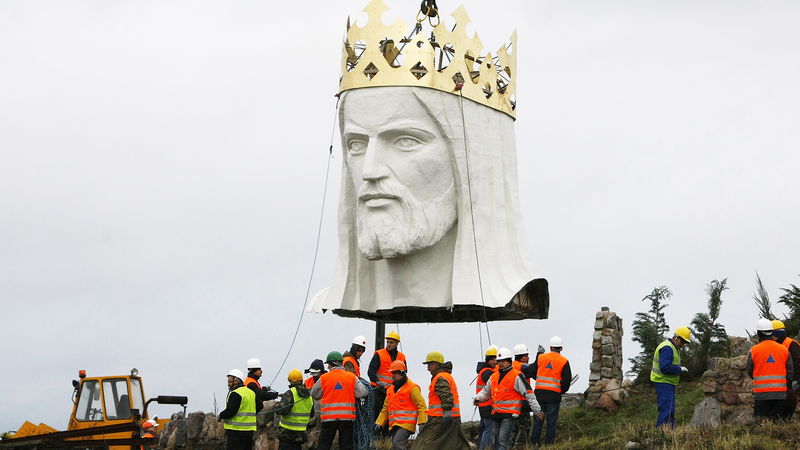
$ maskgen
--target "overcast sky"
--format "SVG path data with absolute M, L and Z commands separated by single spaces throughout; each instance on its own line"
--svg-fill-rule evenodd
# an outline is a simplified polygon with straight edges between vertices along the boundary
M 65 429 L 70 409 L 70 382 L 82 368 L 92 375 L 123 374 L 137 366 L 148 395 L 189 395 L 189 410 L 212 411 L 214 394 L 223 403 L 227 371 L 254 355 L 265 361 L 265 384 L 273 378 L 301 312 L 313 254 L 339 74 L 342 36 L 347 15 L 357 15 L 367 1 L 304 2 L 230 1 L 7 1 L 0 2 L 0 375 L 0 430 L 17 429 L 25 419 Z M 605 304 L 624 318 L 626 360 L 640 350 L 630 341 L 632 316 L 647 307 L 639 299 L 662 283 L 675 292 L 666 316 L 673 329 L 705 309 L 705 285 L 714 278 L 729 278 L 721 316 L 730 334 L 742 336 L 758 317 L 751 298 L 758 270 L 774 300 L 789 283 L 799 284 L 800 166 L 800 4 L 792 1 L 463 1 L 484 44 L 495 51 L 516 27 L 519 33 L 517 142 L 524 227 L 539 274 L 550 281 L 551 304 L 549 320 L 490 323 L 492 342 L 509 347 L 522 342 L 534 347 L 556 333 L 564 338 L 564 352 L 581 378 L 575 392 L 586 388 L 594 314 Z M 481 352 L 477 324 L 399 325 L 412 379 L 424 385 L 430 380 L 420 361 L 434 348 L 453 361 L 464 404 L 475 390 L 468 386 Z M 287 370 L 346 347 L 355 334 L 373 335 L 374 323 L 328 315 L 305 315 L 297 342 L 274 386 L 283 392 Z M 336 210 L 341 158 L 333 159 L 314 292 L 329 285 L 336 253 Z M 397 15 L 411 24 L 418 2 L 392 0 Z M 452 12 L 460 2 L 439 0 L 442 11 Z

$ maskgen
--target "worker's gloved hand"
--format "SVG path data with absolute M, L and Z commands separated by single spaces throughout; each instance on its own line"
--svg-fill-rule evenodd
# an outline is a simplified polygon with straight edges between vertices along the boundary
M 534 411 L 533 413 L 534 417 L 540 420 L 544 420 L 545 414 L 543 411 L 539 410 L 540 411 Z
M 684 366 L 681 366 L 681 372 L 684 373 L 688 373 L 688 369 Z
M 545 353 L 545 349 L 542 345 L 538 345 L 537 353 L 540 354 Z
M 800 390 L 800 382 L 799 382 L 796 380 L 792 382 L 792 389 L 796 391 Z
M 473 405 L 478 406 L 480 403 L 480 401 L 476 398 L 474 398 L 473 401 Z
M 379 434 L 382 431 L 383 427 L 382 425 L 376 424 L 375 424 L 374 428 L 374 432 L 375 434 Z
M 452 411 L 450 410 L 446 411 L 444 411 L 442 418 L 442 420 L 444 424 L 448 424 L 452 422 Z
M 418 424 L 418 433 L 421 433 L 425 425 L 425 423 L 422 423 Z

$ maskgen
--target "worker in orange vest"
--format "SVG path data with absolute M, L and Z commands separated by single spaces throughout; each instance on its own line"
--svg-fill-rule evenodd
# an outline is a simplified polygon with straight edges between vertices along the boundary
M 532 412 L 537 415 L 541 415 L 541 409 L 525 376 L 512 366 L 512 352 L 506 348 L 502 348 L 498 351 L 497 360 L 498 370 L 492 374 L 482 391 L 476 395 L 473 403 L 477 405 L 491 398 L 492 402 L 492 419 L 495 423 L 492 428 L 493 434 L 487 439 L 482 439 L 480 449 L 492 449 L 503 450 L 514 448 L 513 435 L 517 420 L 523 410 L 523 403 L 527 404 Z
M 352 340 L 350 349 L 343 354 L 343 364 L 344 368 L 353 373 L 358 377 L 361 378 L 360 367 L 360 358 L 366 350 L 366 338 L 363 336 L 357 336 Z
M 523 447 L 529 445 L 529 440 L 531 429 L 530 410 L 527 403 L 523 403 L 521 412 L 517 420 L 517 424 L 513 432 L 514 436 L 511 442 L 516 447 Z M 511 366 L 516 370 L 522 372 L 527 379 L 528 384 L 531 384 L 531 378 L 525 373 L 530 361 L 529 350 L 526 344 L 518 344 L 513 347 L 514 359 Z
M 397 349 L 400 342 L 400 335 L 394 331 L 390 331 L 385 337 L 385 348 L 376 350 L 370 362 L 367 374 L 373 388 L 375 396 L 375 418 L 379 414 L 386 397 L 386 391 L 392 382 L 392 376 L 389 367 L 393 361 L 398 360 L 406 362 L 405 355 Z
M 536 380 L 534 393 L 545 417 L 534 417 L 533 429 L 531 433 L 531 440 L 534 445 L 541 445 L 541 432 L 546 418 L 547 426 L 545 444 L 551 444 L 555 442 L 556 429 L 562 396 L 568 391 L 572 377 L 569 361 L 561 353 L 563 346 L 563 340 L 557 336 L 553 336 L 548 343 L 550 352 L 539 355 L 531 368 Z
M 248 375 L 244 381 L 245 386 L 253 390 L 256 395 L 257 400 L 264 401 L 278 399 L 279 393 L 271 390 L 268 386 L 263 388 L 258 381 L 259 380 L 263 372 L 261 368 L 261 361 L 257 358 L 250 358 L 247 362 Z
M 476 370 L 477 374 L 476 383 L 476 395 L 482 391 L 492 374 L 496 372 L 497 347 L 492 344 L 485 352 L 483 361 L 478 362 Z M 477 405 L 479 410 L 480 422 L 477 441 L 481 446 L 485 435 L 488 443 L 489 436 L 495 435 L 493 430 L 494 422 L 491 418 L 492 406 L 492 401 L 490 397 L 489 399 Z
M 143 422 L 141 426 L 142 430 L 141 438 L 157 438 L 156 427 L 158 427 L 157 416 L 153 416 L 152 418 Z M 151 445 L 140 445 L 140 450 L 143 450 L 153 448 L 158 448 L 158 444 L 157 440 Z
M 310 390 L 315 384 L 317 382 L 321 375 L 327 372 L 324 367 L 323 361 L 319 359 L 315 359 L 311 364 L 309 368 L 304 370 L 304 373 L 311 375 L 304 382 L 305 387 Z
M 427 421 L 426 405 L 421 393 L 419 386 L 407 377 L 407 369 L 405 363 L 401 361 L 393 361 L 390 367 L 393 379 L 392 384 L 387 390 L 387 395 L 381 412 L 376 421 L 376 432 L 388 424 L 392 445 L 391 450 L 406 450 L 408 438 L 416 432 L 418 424 L 421 430 Z
M 471 445 L 461 426 L 460 405 L 457 385 L 452 375 L 453 366 L 451 361 L 445 362 L 443 354 L 437 351 L 428 352 L 424 363 L 432 377 L 428 392 L 428 422 L 420 431 L 412 446 L 413 450 L 437 450 L 446 449 L 451 450 L 470 449 Z
M 763 318 L 757 322 L 757 332 L 759 343 L 751 348 L 747 360 L 747 373 L 753 380 L 752 386 L 754 401 L 754 417 L 776 421 L 782 418 L 788 389 L 793 377 L 793 370 L 792 361 L 788 350 L 773 339 L 773 328 L 770 320 Z
M 366 386 L 358 382 L 358 378 L 352 373 L 344 369 L 342 363 L 343 357 L 339 351 L 331 351 L 327 356 L 326 362 L 329 371 L 321 376 L 311 390 L 311 397 L 320 402 L 320 418 L 322 422 L 318 450 L 330 450 L 338 432 L 339 440 L 339 448 L 345 450 L 353 449 L 354 445 L 353 427 L 356 416 L 356 398 L 368 397 L 369 391 Z
M 307 428 L 307 444 L 308 448 L 315 448 L 319 440 L 320 431 L 320 402 L 315 400 L 314 403 L 314 409 L 315 413 Z M 311 375 L 303 382 L 306 389 L 310 391 L 322 375 L 327 372 L 324 367 L 323 361 L 319 359 L 315 359 L 311 364 L 309 368 L 304 370 L 304 373 Z
M 791 385 L 787 391 L 787 397 L 783 414 L 783 419 L 787 421 L 791 420 L 793 414 L 796 408 L 798 400 L 797 392 L 800 388 L 800 384 L 798 380 L 800 380 L 800 343 L 793 339 L 786 336 L 786 331 L 784 323 L 779 320 L 772 320 L 773 330 L 773 336 L 777 342 L 788 349 L 792 362 L 793 376 Z

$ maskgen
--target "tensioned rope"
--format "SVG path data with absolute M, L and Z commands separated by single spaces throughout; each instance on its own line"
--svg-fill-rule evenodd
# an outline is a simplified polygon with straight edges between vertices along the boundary
M 292 350 L 299 332 L 305 312 L 309 297 L 316 266 L 318 254 L 327 195 L 327 191 L 330 169 L 330 163 L 333 158 L 332 152 L 335 129 L 338 116 L 339 97 L 337 96 L 336 104 L 334 110 L 334 114 L 329 143 L 329 153 L 327 161 L 326 171 L 319 217 L 318 228 L 316 238 L 312 265 L 308 280 L 307 287 L 303 304 L 295 331 L 285 355 L 272 380 L 270 385 L 274 384 L 285 364 Z
M 477 242 L 474 214 L 473 201 L 471 189 L 470 160 L 468 140 L 466 130 L 463 100 L 463 90 L 459 89 L 460 110 L 461 114 L 462 128 L 464 143 L 466 167 L 468 197 L 470 206 L 470 214 L 472 230 L 472 235 L 476 261 L 476 267 L 478 278 L 479 288 L 483 310 L 483 317 L 488 341 L 491 346 L 492 341 L 490 333 L 486 311 L 485 300 L 484 295 Z M 483 351 L 483 341 L 480 335 L 481 347 L 481 354 Z

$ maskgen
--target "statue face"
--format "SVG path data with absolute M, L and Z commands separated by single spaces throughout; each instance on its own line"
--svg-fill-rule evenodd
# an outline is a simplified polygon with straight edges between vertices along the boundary
M 434 245 L 453 227 L 457 218 L 455 179 L 448 141 L 442 134 L 434 120 L 410 90 L 403 88 L 388 89 L 358 89 L 347 93 L 342 125 L 346 161 L 357 198 L 357 234 L 358 246 L 366 258 L 373 260 L 403 256 Z

